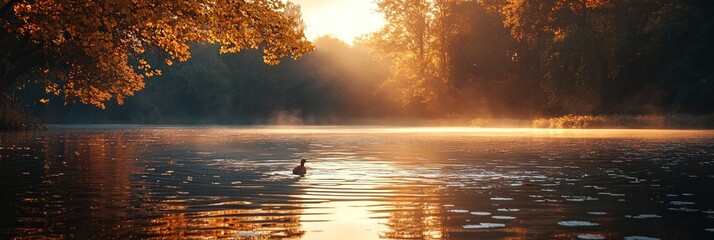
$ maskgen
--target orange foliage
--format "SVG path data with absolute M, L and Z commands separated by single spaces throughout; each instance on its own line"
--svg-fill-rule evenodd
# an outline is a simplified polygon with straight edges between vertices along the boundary
M 67 0 L 37 0 L 33 1 L 10 1 L 2 4 L 14 4 L 12 10 L 16 19 L 8 20 L 5 16 L 1 21 L 4 31 L 40 45 L 47 55 L 53 57 L 47 63 L 37 67 L 36 71 L 46 76 L 40 82 L 48 93 L 59 94 L 64 93 L 66 101 L 76 100 L 103 108 L 105 101 L 115 98 L 120 105 L 124 98 L 143 88 L 145 77 L 160 75 L 161 71 L 151 66 L 147 60 L 147 52 L 159 50 L 167 65 L 188 60 L 191 56 L 189 44 L 195 42 L 221 44 L 220 53 L 234 53 L 246 48 L 262 49 L 266 64 L 277 64 L 280 58 L 287 56 L 298 57 L 304 52 L 312 50 L 311 44 L 305 39 L 299 15 L 286 13 L 286 4 L 281 0 L 221 0 L 161 1 L 115 0 L 81 1 Z

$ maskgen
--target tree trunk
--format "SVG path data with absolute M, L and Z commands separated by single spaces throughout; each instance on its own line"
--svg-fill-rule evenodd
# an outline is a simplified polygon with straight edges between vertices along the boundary
M 0 93 L 4 93 L 8 91 L 10 86 L 11 84 L 12 86 L 12 82 L 8 77 L 6 71 L 6 66 L 0 66 Z

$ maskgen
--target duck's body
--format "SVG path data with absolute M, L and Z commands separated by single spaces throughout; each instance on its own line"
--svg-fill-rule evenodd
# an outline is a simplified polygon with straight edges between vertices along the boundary
M 296 166 L 293 170 L 293 174 L 302 175 L 306 174 L 306 169 L 304 165 L 306 163 L 306 159 L 301 159 L 301 165 Z

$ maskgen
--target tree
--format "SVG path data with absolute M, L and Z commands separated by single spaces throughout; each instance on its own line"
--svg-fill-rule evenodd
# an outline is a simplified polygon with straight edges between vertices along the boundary
M 539 56 L 540 67 L 543 80 L 541 85 L 548 95 L 550 104 L 559 106 L 569 112 L 581 112 L 588 113 L 593 111 L 600 105 L 602 84 L 608 76 L 606 53 L 608 49 L 604 44 L 603 39 L 607 37 L 597 27 L 601 22 L 603 9 L 611 7 L 611 1 L 605 0 L 548 0 L 542 1 L 508 0 L 501 10 L 505 17 L 504 24 L 511 29 L 512 35 L 516 40 L 534 50 Z
M 382 86 L 395 90 L 395 97 L 401 101 L 404 107 L 414 112 L 431 115 L 447 115 L 462 114 L 477 115 L 481 117 L 514 117 L 519 107 L 525 109 L 531 113 L 537 97 L 523 96 L 535 92 L 531 82 L 521 78 L 516 67 L 517 63 L 515 53 L 516 43 L 503 24 L 503 16 L 494 8 L 482 1 L 466 0 L 385 0 L 377 2 L 388 23 L 381 30 L 370 37 L 377 54 L 392 61 L 391 76 Z
M 494 117 L 520 117 L 532 115 L 540 110 L 543 101 L 538 79 L 529 74 L 522 71 L 519 67 L 523 53 L 509 31 L 503 24 L 504 19 L 500 12 L 484 1 L 441 1 L 440 12 L 437 16 L 438 29 L 441 29 L 439 44 L 442 49 L 447 72 L 449 88 L 453 98 L 458 99 L 458 108 L 452 110 L 453 113 L 466 113 L 476 115 L 481 118 Z
M 43 86 L 47 93 L 64 95 L 65 101 L 78 101 L 103 108 L 106 101 L 115 98 L 120 105 L 126 97 L 143 88 L 145 78 L 161 74 L 161 70 L 154 67 L 149 56 L 159 55 L 167 65 L 188 60 L 191 56 L 190 44 L 194 42 L 220 44 L 220 53 L 235 53 L 247 48 L 262 49 L 263 61 L 269 64 L 277 64 L 280 58 L 287 56 L 297 57 L 313 48 L 305 38 L 298 8 L 290 3 L 285 4 L 280 0 L 264 0 L 246 1 L 238 0 L 216 1 L 209 0 L 171 1 L 104 0 L 96 1 L 48 0 L 25 1 L 21 0 L 5 0 L 0 2 L 0 23 L 2 27 L 0 34 L 0 86 L 3 91 L 13 84 L 35 82 Z
M 437 112 L 439 107 L 443 106 L 448 77 L 444 75 L 442 52 L 440 52 L 438 30 L 435 20 L 439 5 L 427 0 L 377 0 L 378 9 L 384 16 L 387 22 L 385 26 L 377 32 L 371 35 L 369 40 L 379 56 L 392 62 L 391 71 L 391 76 L 384 82 L 383 87 L 397 91 L 392 95 L 406 108 L 423 114 L 429 112 Z
M 512 36 L 536 56 L 530 64 L 538 66 L 542 86 L 548 95 L 550 104 L 560 109 L 562 113 L 609 114 L 617 113 L 646 114 L 681 111 L 691 113 L 710 112 L 714 100 L 709 93 L 714 85 L 707 81 L 711 76 L 710 66 L 712 61 L 710 44 L 712 37 L 712 5 L 709 1 L 689 0 L 633 0 L 623 1 L 601 0 L 545 0 L 541 1 L 507 0 L 501 7 L 505 18 L 504 23 L 511 31 Z

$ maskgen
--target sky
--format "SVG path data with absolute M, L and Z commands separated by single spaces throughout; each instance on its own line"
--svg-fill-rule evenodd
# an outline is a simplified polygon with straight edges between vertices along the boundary
M 290 0 L 301 6 L 302 15 L 306 25 L 305 35 L 310 41 L 322 35 L 332 35 L 343 41 L 351 44 L 355 37 L 376 31 L 383 25 L 385 21 L 381 14 L 376 13 L 377 6 L 373 0 Z

